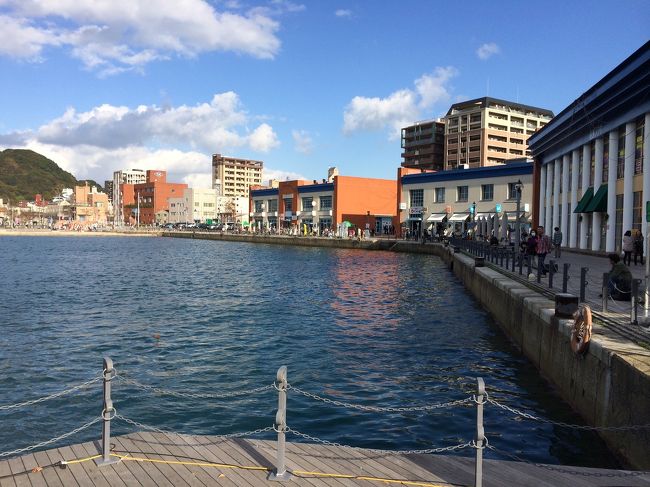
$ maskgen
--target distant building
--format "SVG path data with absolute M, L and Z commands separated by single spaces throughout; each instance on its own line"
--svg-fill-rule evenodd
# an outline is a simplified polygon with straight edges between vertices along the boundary
M 445 126 L 444 121 L 429 120 L 416 123 L 401 130 L 402 163 L 401 167 L 440 171 L 444 169 L 444 148 Z
M 257 230 L 266 229 L 274 232 L 279 228 L 302 232 L 306 228 L 311 232 L 321 233 L 326 229 L 336 230 L 339 224 L 347 222 L 357 228 L 382 233 L 384 226 L 393 226 L 396 213 L 396 180 L 391 180 L 363 178 L 337 175 L 332 175 L 332 182 L 307 181 L 303 180 L 281 181 L 278 188 L 255 189 L 251 191 L 250 202 L 250 212 L 251 222 Z
M 114 210 L 116 224 L 123 224 L 123 208 L 124 204 L 122 198 L 121 185 L 125 184 L 132 185 L 144 183 L 146 180 L 146 172 L 141 169 L 126 169 L 113 172 L 113 190 L 112 203 Z
M 528 148 L 528 138 L 552 119 L 554 113 L 549 110 L 488 97 L 484 97 L 453 104 L 445 116 L 445 137 L 444 166 L 445 170 L 467 167 L 472 168 L 502 164 L 510 159 L 527 157 L 531 154 Z
M 212 187 L 217 191 L 220 196 L 233 197 L 243 197 L 248 199 L 250 186 L 255 185 L 260 185 L 262 181 L 263 162 L 261 161 L 243 159 L 223 156 L 220 154 L 213 154 L 212 159 Z
M 188 223 L 190 222 L 205 223 L 209 221 L 217 221 L 219 218 L 217 204 L 218 197 L 216 189 L 197 189 L 189 188 L 184 190 L 181 196 L 169 199 L 169 223 Z
M 96 225 L 102 226 L 107 224 L 108 198 L 106 194 L 98 192 L 95 186 L 90 187 L 87 182 L 84 185 L 76 186 L 74 190 L 74 198 L 71 206 L 72 214 L 72 223 L 85 227 Z
M 113 193 L 114 185 L 114 181 L 112 180 L 105 180 L 104 183 L 104 192 L 107 194 L 109 203 L 112 205 L 114 196 Z
M 137 223 L 147 225 L 152 225 L 156 223 L 156 214 L 162 210 L 169 210 L 169 198 L 173 198 L 182 195 L 184 190 L 187 189 L 187 184 L 181 183 L 167 183 L 166 178 L 166 172 L 158 170 L 146 170 L 146 181 L 142 183 L 132 184 L 125 183 L 120 185 L 120 192 L 122 200 L 123 212 L 123 221 L 132 224 Z

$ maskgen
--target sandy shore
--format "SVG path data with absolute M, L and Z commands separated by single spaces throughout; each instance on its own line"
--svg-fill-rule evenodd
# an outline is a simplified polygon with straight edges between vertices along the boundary
M 154 231 L 141 232 L 133 231 L 124 231 L 126 232 L 112 231 L 83 232 L 75 231 L 54 231 L 41 229 L 35 230 L 28 230 L 22 229 L 18 230 L 6 229 L 0 229 L 0 237 L 34 236 L 35 237 L 156 237 L 160 236 L 160 232 Z

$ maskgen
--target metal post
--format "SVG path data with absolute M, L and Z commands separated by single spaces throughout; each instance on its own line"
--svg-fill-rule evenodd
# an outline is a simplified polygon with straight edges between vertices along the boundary
M 532 271 L 532 257 L 531 255 L 527 255 L 527 276 L 531 276 L 530 275 Z
M 563 266 L 563 277 L 562 292 L 567 294 L 569 276 L 568 273 L 570 265 L 569 263 L 564 263 Z
M 584 267 L 581 268 L 580 287 L 580 297 L 579 295 L 580 302 L 585 302 L 586 286 L 587 286 L 586 275 L 587 277 L 588 268 Z
M 502 268 L 503 267 L 504 259 L 505 250 L 504 249 L 500 249 L 500 260 L 499 264 Z
M 639 291 L 641 289 L 641 285 L 643 281 L 640 279 L 632 279 L 631 288 L 632 297 L 631 302 L 631 324 L 635 325 L 639 325 L 638 316 Z
M 537 262 L 537 283 L 541 283 L 542 270 L 542 266 L 540 264 L 540 258 L 538 255 Z
M 554 273 L 555 261 L 553 260 L 549 260 L 549 288 L 553 288 L 553 278 L 555 271 Z
M 476 430 L 475 445 L 476 451 L 475 474 L 475 487 L 482 487 L 482 463 L 483 451 L 485 439 L 483 423 L 483 406 L 485 402 L 485 384 L 483 378 L 477 378 L 477 390 L 476 403 L 477 407 L 476 420 Z
M 608 302 L 607 303 L 609 293 L 608 288 L 609 274 L 610 273 L 607 272 L 603 273 L 602 290 L 602 310 L 603 312 L 607 312 L 607 308 Z
M 508 250 L 504 250 L 505 256 L 505 265 L 506 271 L 509 267 L 509 252 Z M 503 262 L 503 259 L 502 260 Z
M 514 250 L 512 252 L 512 270 L 513 274 L 515 272 L 516 262 L 516 258 L 518 254 L 518 252 Z
M 102 457 L 94 460 L 99 467 L 120 462 L 121 458 L 117 457 L 110 458 L 110 423 L 115 414 L 115 410 L 111 398 L 111 382 L 116 374 L 113 364 L 112 359 L 108 357 L 103 357 L 103 407 L 102 416 L 103 420 L 102 433 Z
M 522 186 L 521 180 L 517 180 L 519 181 L 515 184 L 516 198 L 516 220 L 515 229 L 516 233 L 515 238 L 515 244 L 518 252 L 520 248 L 521 238 L 521 225 L 520 221 L 521 201 Z
M 519 276 L 523 274 L 523 261 L 524 257 L 523 254 L 520 253 L 518 257 L 519 272 Z
M 285 434 L 287 427 L 286 419 L 287 383 L 287 366 L 281 366 L 277 372 L 276 387 L 278 391 L 278 409 L 276 415 L 276 430 L 278 434 L 277 445 L 277 449 L 276 470 L 269 474 L 268 480 L 275 481 L 282 481 L 291 479 L 291 473 L 286 470 L 285 459 Z

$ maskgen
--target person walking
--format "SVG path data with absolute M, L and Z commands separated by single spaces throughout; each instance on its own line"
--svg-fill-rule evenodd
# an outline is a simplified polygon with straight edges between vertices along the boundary
M 563 235 L 559 228 L 560 227 L 555 227 L 552 239 L 553 246 L 555 250 L 555 258 L 560 258 L 561 256 L 561 246 L 563 238 Z
M 631 264 L 631 256 L 634 249 L 634 241 L 630 230 L 625 232 L 622 241 L 622 249 L 624 254 L 623 259 L 623 263 L 628 266 Z
M 637 265 L 637 257 L 639 257 L 641 266 L 644 265 L 643 249 L 644 245 L 644 239 L 641 230 L 637 230 L 634 239 L 634 264 Z
M 538 258 L 538 272 L 545 276 L 547 271 L 544 266 L 546 255 L 550 252 L 552 244 L 550 237 L 544 233 L 544 227 L 540 226 L 537 229 L 537 240 L 536 251 Z

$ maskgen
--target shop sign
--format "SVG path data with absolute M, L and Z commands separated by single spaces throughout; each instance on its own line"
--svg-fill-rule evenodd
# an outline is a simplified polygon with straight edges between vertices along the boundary
M 423 207 L 412 207 L 409 209 L 409 213 L 410 215 L 419 214 L 423 213 L 424 209 Z

